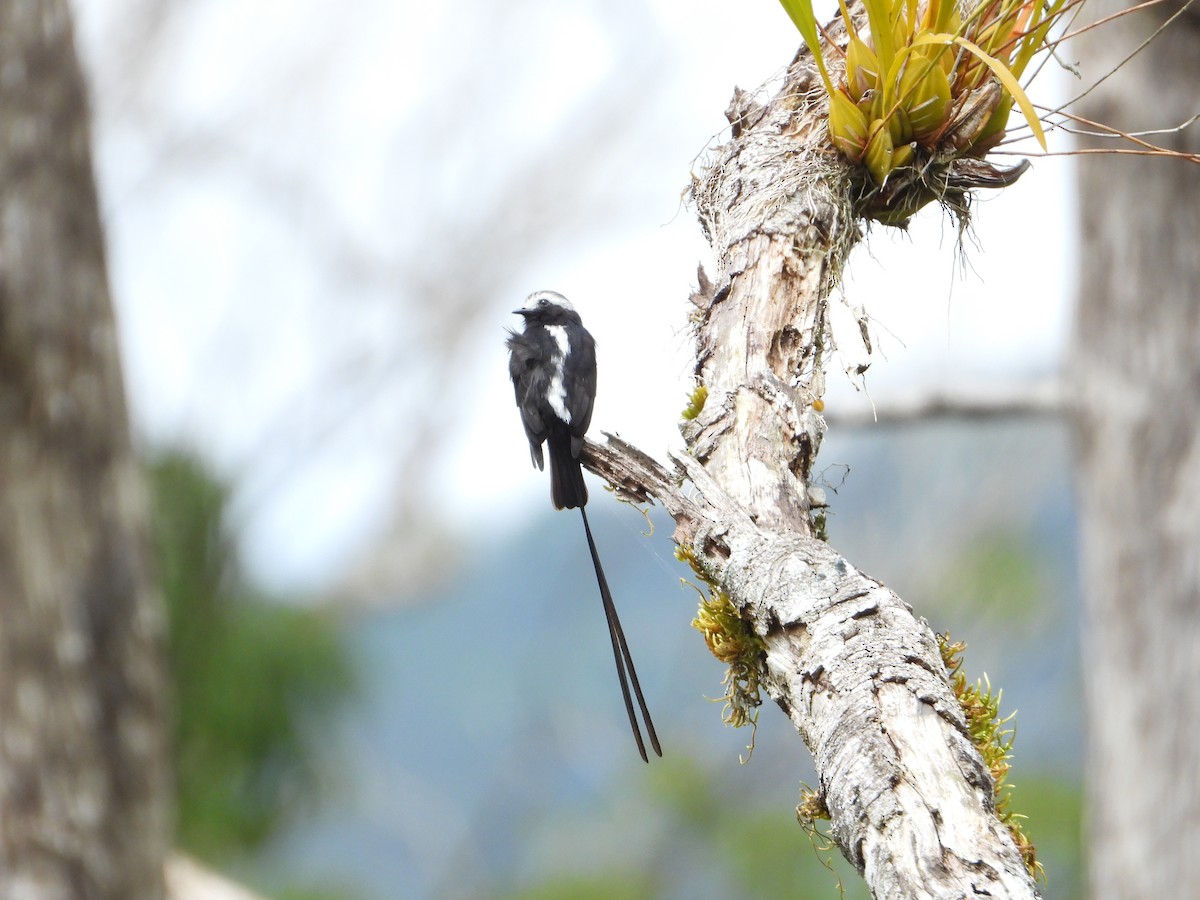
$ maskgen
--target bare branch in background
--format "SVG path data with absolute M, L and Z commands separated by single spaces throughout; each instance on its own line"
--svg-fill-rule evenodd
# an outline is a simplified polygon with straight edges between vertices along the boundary
M 853 409 L 841 404 L 827 403 L 822 415 L 829 427 L 868 428 L 874 425 L 918 425 L 940 420 L 972 421 L 1021 417 L 1059 416 L 1065 411 L 1061 384 L 1057 378 L 1048 378 L 1035 381 L 942 386 L 916 388 L 905 393 L 893 393 L 872 402 L 869 409 L 856 401 Z

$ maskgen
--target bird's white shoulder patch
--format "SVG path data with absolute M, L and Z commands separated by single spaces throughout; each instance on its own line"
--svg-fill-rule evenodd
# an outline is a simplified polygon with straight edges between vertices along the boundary
M 565 359 L 569 352 L 569 338 L 565 327 L 561 325 L 546 326 L 547 332 L 552 336 L 558 347 L 558 357 Z
M 554 372 L 549 386 L 547 399 L 554 412 L 564 422 L 571 425 L 571 415 L 566 403 L 566 388 L 564 382 L 564 371 L 565 361 L 570 349 L 569 337 L 565 328 L 561 325 L 547 326 L 546 330 L 555 341 L 558 351 L 553 357 Z

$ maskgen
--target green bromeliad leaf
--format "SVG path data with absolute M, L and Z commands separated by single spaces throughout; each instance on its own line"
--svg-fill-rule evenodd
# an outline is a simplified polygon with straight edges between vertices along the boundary
M 811 52 L 829 98 L 829 130 L 831 142 L 848 159 L 865 165 L 877 185 L 883 185 L 892 171 L 909 163 L 920 150 L 957 155 L 986 151 L 990 139 L 1004 131 L 1012 105 L 1018 106 L 1041 148 L 1046 149 L 1045 131 L 1018 78 L 1045 44 L 1048 32 L 1068 6 L 1069 0 L 980 0 L 969 12 L 950 0 L 860 0 L 870 30 L 860 32 L 845 0 L 837 0 L 848 37 L 844 57 L 844 72 L 835 85 L 827 66 L 812 0 L 779 0 Z M 982 113 L 985 119 L 967 129 L 950 120 L 960 116 L 964 103 L 979 95 L 986 72 L 996 77 L 988 91 L 998 95 Z
M 956 44 L 971 53 L 988 67 L 999 80 L 1004 88 L 1012 97 L 1020 108 L 1026 120 L 1043 150 L 1047 149 L 1045 134 L 1035 110 L 1016 77 L 1006 64 L 988 54 L 975 44 L 963 37 L 945 33 L 920 35 L 914 41 L 914 46 L 928 44 Z

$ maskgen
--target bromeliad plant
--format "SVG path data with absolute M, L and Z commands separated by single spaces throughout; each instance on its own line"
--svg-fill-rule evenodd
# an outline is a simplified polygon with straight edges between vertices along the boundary
M 1077 5 L 1071 0 L 974 0 L 975 6 L 958 6 L 951 0 L 862 0 L 868 30 L 860 31 L 844 0 L 838 0 L 848 39 L 844 52 L 831 42 L 824 45 L 844 54 L 843 76 L 835 82 L 824 56 L 811 0 L 780 0 L 812 53 L 829 99 L 829 132 L 832 143 L 847 159 L 865 166 L 878 195 L 872 215 L 885 221 L 903 221 L 924 204 L 939 197 L 936 178 L 913 177 L 906 180 L 919 190 L 884 190 L 902 169 L 914 176 L 961 158 L 980 159 L 1004 137 L 1010 110 L 1017 104 L 1038 142 L 1045 148 L 1044 130 L 1019 80 L 1038 51 L 1046 45 L 1047 33 L 1067 8 Z

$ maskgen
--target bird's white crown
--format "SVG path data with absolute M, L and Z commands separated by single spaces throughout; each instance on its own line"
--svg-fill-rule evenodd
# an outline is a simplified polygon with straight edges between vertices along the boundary
M 535 309 L 542 300 L 546 300 L 555 305 L 574 312 L 573 304 L 564 296 L 554 291 L 537 291 L 528 296 L 523 308 L 529 310 Z

